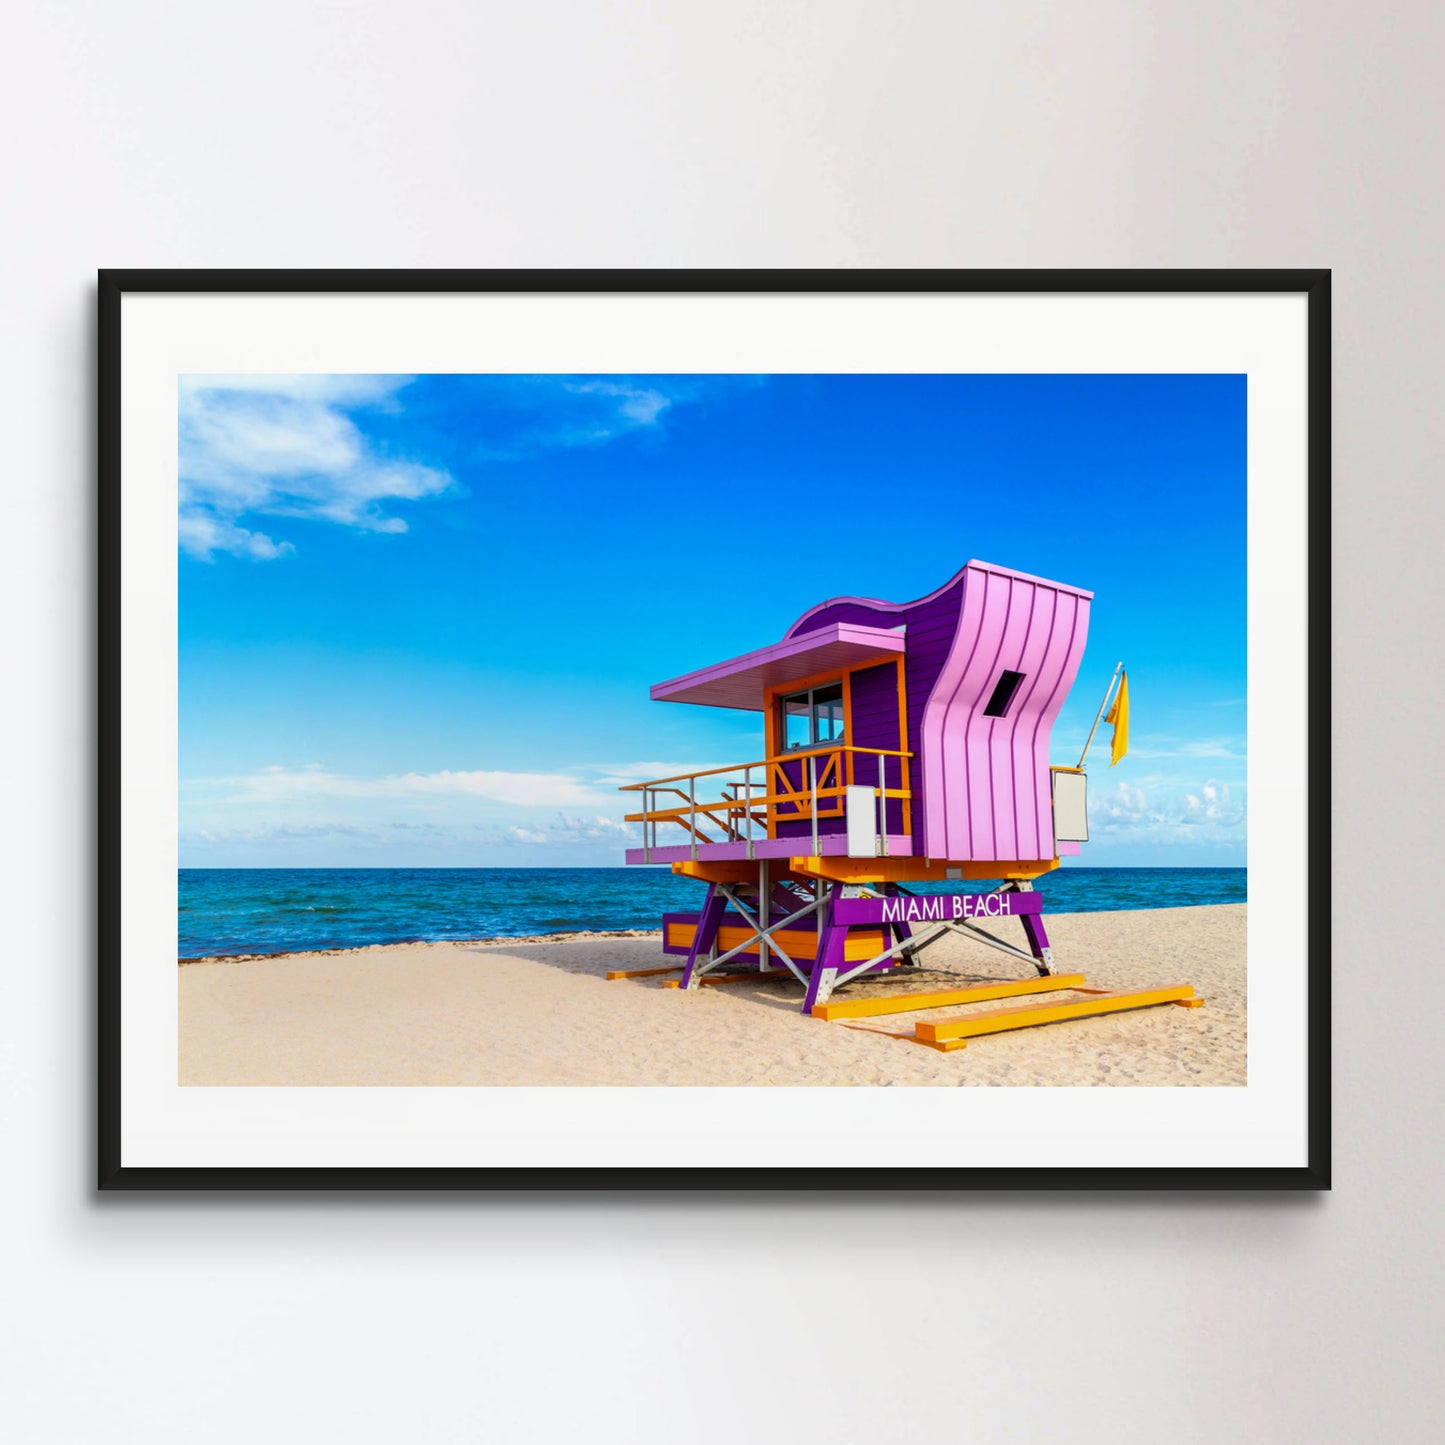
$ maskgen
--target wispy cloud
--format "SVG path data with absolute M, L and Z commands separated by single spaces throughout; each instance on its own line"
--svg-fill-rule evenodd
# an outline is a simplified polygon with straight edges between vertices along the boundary
M 251 827 L 215 828 L 199 828 L 194 831 L 194 839 L 211 846 L 258 845 L 270 846 L 305 845 L 321 840 L 338 840 L 365 846 L 385 846 L 420 839 L 430 842 L 455 840 L 463 835 L 459 829 L 428 823 L 404 822 L 385 822 L 368 825 L 351 824 L 338 821 L 325 821 L 308 824 L 263 824 Z
M 506 829 L 502 841 L 527 845 L 582 845 L 603 842 L 622 846 L 640 840 L 640 831 L 637 826 L 601 815 L 582 817 L 560 812 L 555 823 L 537 826 L 511 826 Z
M 727 767 L 736 771 L 735 765 L 715 762 L 653 761 L 628 763 L 609 763 L 592 765 L 585 770 L 595 777 L 599 785 L 610 788 L 617 788 L 637 783 L 702 773 L 711 773 L 715 769 Z M 711 778 L 698 778 L 698 800 L 709 794 L 721 792 L 726 775 L 719 773 Z M 761 770 L 754 770 L 755 786 L 760 788 L 762 783 Z
M 1245 761 L 1248 752 L 1243 738 L 1220 736 L 1197 738 L 1181 738 L 1154 734 L 1130 743 L 1128 757 L 1141 760 L 1179 759 Z
M 524 824 L 380 821 L 362 824 L 331 820 L 308 823 L 267 823 L 228 827 L 202 827 L 182 832 L 183 841 L 196 848 L 249 852 L 257 848 L 284 854 L 297 850 L 310 851 L 316 843 L 393 854 L 399 849 L 442 847 L 459 853 L 480 846 L 506 848 L 618 849 L 641 842 L 640 828 L 601 814 L 579 815 L 558 811 L 551 817 Z
M 397 855 L 397 849 L 442 849 L 453 857 L 466 857 L 478 848 L 515 849 L 554 848 L 619 862 L 621 848 L 640 843 L 640 829 L 623 818 L 640 807 L 639 795 L 618 793 L 618 784 L 694 771 L 706 764 L 648 761 L 582 765 L 568 772 L 485 769 L 449 769 L 368 776 L 332 770 L 324 766 L 269 766 L 242 775 L 189 779 L 182 782 L 183 839 L 206 856 L 253 856 L 258 849 L 284 856 L 313 853 L 316 847 Z
M 482 411 L 474 456 L 483 461 L 514 461 L 558 449 L 599 445 L 629 434 L 662 429 L 670 412 L 759 385 L 765 378 L 748 376 L 595 377 L 558 375 L 479 379 L 478 396 Z
M 320 766 L 298 769 L 271 766 L 241 777 L 193 780 L 188 787 L 206 787 L 221 792 L 218 803 L 277 803 L 322 798 L 391 799 L 474 799 L 519 806 L 552 808 L 596 806 L 601 796 L 610 796 L 606 788 L 570 774 L 475 770 L 446 770 L 424 774 L 412 772 L 371 778 L 331 772 Z
M 1185 794 L 1183 823 L 1192 826 L 1203 824 L 1220 824 L 1228 827 L 1244 823 L 1246 810 L 1243 802 L 1235 800 L 1229 786 L 1210 779 L 1195 793 Z
M 348 408 L 394 408 L 397 394 L 412 378 L 393 376 L 188 376 L 181 377 L 179 401 L 180 545 L 193 556 L 210 560 L 218 551 L 255 560 L 272 560 L 295 551 L 292 544 L 242 523 L 255 516 L 317 519 L 372 532 L 406 532 L 407 522 L 392 512 L 389 504 L 437 496 L 454 485 L 449 472 L 411 459 L 386 455 L 348 413 Z

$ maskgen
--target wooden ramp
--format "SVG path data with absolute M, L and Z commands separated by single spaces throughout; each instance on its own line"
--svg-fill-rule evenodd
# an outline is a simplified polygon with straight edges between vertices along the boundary
M 1062 1001 L 1057 999 L 916 1022 L 912 1034 L 855 1025 L 873 1032 L 884 1032 L 949 1053 L 965 1047 L 970 1038 L 1053 1023 L 1163 1005 L 1197 1008 L 1205 1003 L 1187 983 L 1149 989 L 1112 991 L 1087 988 L 1082 974 L 1066 974 L 955 990 L 901 994 L 816 1004 L 812 1015 L 826 1021 L 840 1021 L 943 1008 L 1023 996 L 1072 991 L 1086 996 Z

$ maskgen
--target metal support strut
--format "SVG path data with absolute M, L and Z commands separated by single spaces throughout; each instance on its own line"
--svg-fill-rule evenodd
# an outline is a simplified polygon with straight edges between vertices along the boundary
M 835 903 L 845 895 L 884 898 L 907 892 L 890 883 L 875 887 L 814 881 L 811 899 L 789 882 L 779 889 L 782 899 L 790 897 L 800 905 L 785 912 L 787 902 L 775 903 L 770 886 L 768 862 L 759 859 L 757 883 L 709 883 L 679 987 L 696 990 L 706 976 L 742 955 L 756 951 L 759 973 L 776 973 L 768 967 L 772 954 L 805 988 L 804 1013 L 827 1001 L 836 988 L 896 960 L 915 966 L 922 950 L 952 931 L 1032 965 L 1041 978 L 1056 975 L 1052 951 L 1040 913 L 1019 914 L 1028 946 L 1026 950 L 1002 939 L 969 919 L 945 919 L 922 923 L 899 919 L 866 926 L 881 929 L 882 951 L 862 961 L 849 963 L 847 955 L 848 924 L 835 921 Z M 815 914 L 818 918 L 817 941 L 810 969 L 792 957 L 779 935 Z M 742 941 L 720 952 L 719 941 L 723 920 L 731 909 L 750 930 Z M 987 895 L 1034 891 L 1030 881 L 1006 881 Z
M 841 885 L 834 884 L 823 926 L 828 938 L 819 940 L 818 956 L 809 983 L 803 1011 L 808 1014 L 816 1004 L 827 1002 L 835 989 L 898 956 L 914 963 L 922 949 L 952 931 L 1031 964 L 1041 978 L 1055 975 L 1053 955 L 1040 914 L 1020 914 L 1029 947 L 1027 951 L 1009 943 L 969 920 L 939 920 L 913 931 L 905 924 L 898 941 L 873 957 L 849 967 L 844 963 L 847 926 L 832 923 L 832 900 L 841 893 Z M 1030 880 L 1005 882 L 989 893 L 1034 892 Z M 887 896 L 869 887 L 858 890 L 865 896 Z M 889 925 L 883 925 L 885 941 Z

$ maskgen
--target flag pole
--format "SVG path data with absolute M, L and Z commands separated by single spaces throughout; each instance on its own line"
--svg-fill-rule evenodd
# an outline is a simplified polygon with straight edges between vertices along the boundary
M 1122 661 L 1117 664 L 1100 706 L 1079 761 L 1078 767 L 1081 771 L 1084 767 L 1085 759 L 1093 741 L 1098 725 L 1104 714 L 1107 707 L 1116 682 L 1123 669 L 1124 665 Z

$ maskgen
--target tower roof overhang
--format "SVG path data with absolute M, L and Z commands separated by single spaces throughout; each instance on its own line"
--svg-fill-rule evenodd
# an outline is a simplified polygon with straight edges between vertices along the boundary
M 903 627 L 881 628 L 843 623 L 835 623 L 652 686 L 649 693 L 652 699 L 752 711 L 763 711 L 768 690 L 822 674 L 897 659 L 906 651 Z

